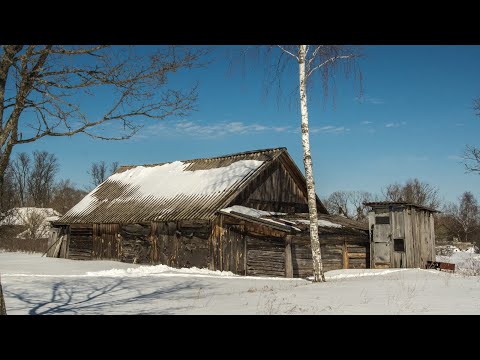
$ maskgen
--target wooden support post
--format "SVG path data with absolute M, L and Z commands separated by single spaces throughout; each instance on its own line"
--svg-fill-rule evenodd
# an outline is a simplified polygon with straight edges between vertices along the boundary
M 288 278 L 293 278 L 293 265 L 292 260 L 291 241 L 291 237 L 292 236 L 288 235 L 285 238 L 286 243 L 285 250 L 285 277 Z
M 1 281 L 1 276 L 0 278 L 0 315 L 7 315 L 5 302 L 4 299 L 2 288 Z
M 348 249 L 346 241 L 344 241 L 342 252 L 343 258 L 343 267 L 344 269 L 348 269 L 349 265 L 349 258 Z

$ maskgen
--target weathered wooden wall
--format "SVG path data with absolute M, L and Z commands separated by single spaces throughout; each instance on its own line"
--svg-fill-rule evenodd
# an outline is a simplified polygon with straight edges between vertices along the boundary
M 211 225 L 209 221 L 183 220 L 185 221 L 168 222 L 152 223 L 152 228 L 151 243 L 153 244 L 152 255 L 152 262 L 156 264 L 164 264 L 170 266 L 179 268 L 184 267 L 194 267 L 204 268 L 208 266 L 208 258 L 209 254 L 208 247 L 208 240 L 211 230 Z
M 97 259 L 120 260 L 121 255 L 122 251 L 122 243 L 120 237 L 118 236 L 119 232 L 119 224 L 93 224 L 93 243 L 92 258 Z
M 246 246 L 244 234 L 244 227 L 243 222 L 221 215 L 213 225 L 212 232 L 208 240 L 209 258 L 209 262 L 208 267 L 213 270 L 230 271 L 242 275 L 246 275 L 246 259 L 245 254 Z
M 303 180 L 294 178 L 295 171 L 285 168 L 289 162 L 282 162 L 279 158 L 272 162 L 267 169 L 258 174 L 255 178 L 250 180 L 246 187 L 231 200 L 231 205 L 241 205 L 257 209 L 268 211 L 274 211 L 291 213 L 298 212 L 308 212 L 308 202 L 302 190 L 298 185 Z M 321 203 L 318 203 L 318 211 L 321 213 L 326 213 L 326 211 Z
M 434 220 L 433 214 L 429 211 L 411 206 L 394 207 L 390 209 L 388 207 L 375 209 L 369 213 L 369 222 L 370 226 L 374 225 L 373 238 L 381 236 L 389 241 L 390 251 L 390 264 L 386 267 L 399 268 L 423 268 L 427 261 L 435 261 L 435 243 Z M 390 225 L 375 225 L 375 216 L 389 216 Z M 404 251 L 395 251 L 394 245 L 395 239 L 404 239 Z M 376 253 L 373 248 L 372 254 Z
M 151 224 L 124 224 L 119 226 L 121 246 L 121 250 L 120 261 L 129 263 L 152 264 L 151 256 L 152 248 L 150 238 Z
M 312 276 L 312 261 L 310 237 L 308 233 L 292 234 L 263 225 L 226 216 L 220 216 L 214 227 L 213 236 L 211 237 L 210 268 L 217 270 L 224 270 L 243 275 L 261 276 L 302 277 Z M 333 228 L 320 230 L 323 263 L 325 271 L 346 268 L 368 268 L 370 264 L 369 253 L 369 238 L 366 232 Z
M 91 224 L 71 224 L 68 229 L 68 235 L 69 239 L 68 244 L 68 258 L 76 260 L 92 260 L 93 242 L 93 228 Z
M 340 234 L 324 233 L 320 232 L 320 238 L 322 261 L 324 271 L 340 269 L 364 269 L 370 267 L 369 248 L 369 243 L 367 234 Z M 303 277 L 312 276 L 313 267 L 312 263 L 311 244 L 309 236 L 292 236 L 292 251 L 293 277 Z

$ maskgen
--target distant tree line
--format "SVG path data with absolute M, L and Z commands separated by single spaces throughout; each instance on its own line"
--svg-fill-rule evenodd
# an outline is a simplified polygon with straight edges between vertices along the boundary
M 52 208 L 63 214 L 81 200 L 88 192 L 108 178 L 118 167 L 118 162 L 113 162 L 109 165 L 102 161 L 92 163 L 88 171 L 93 187 L 84 189 L 78 188 L 71 179 L 56 179 L 60 168 L 57 156 L 46 151 L 35 151 L 31 154 L 23 152 L 18 153 L 13 157 L 6 170 L 4 182 L 0 189 L 0 212 L 4 213 L 8 210 L 15 207 L 47 207 Z
M 407 180 L 404 184 L 395 183 L 388 185 L 381 189 L 381 194 L 374 194 L 364 191 L 336 191 L 321 200 L 331 214 L 339 215 L 362 222 L 368 222 L 368 208 L 363 203 L 374 201 L 403 201 L 420 205 L 442 211 L 435 215 L 436 238 L 438 242 L 453 241 L 473 242 L 480 246 L 480 208 L 477 200 L 472 192 L 465 192 L 454 202 L 442 203 L 439 196 L 439 189 L 416 178 Z

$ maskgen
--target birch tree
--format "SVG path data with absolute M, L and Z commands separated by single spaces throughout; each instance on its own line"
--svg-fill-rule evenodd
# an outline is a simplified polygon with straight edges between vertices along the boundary
M 198 47 L 159 46 L 149 52 L 137 47 L 115 46 L 11 45 L 1 45 L 0 50 L 0 187 L 14 147 L 47 137 L 72 136 L 80 133 L 93 138 L 107 140 L 120 140 L 127 139 L 137 132 L 147 119 L 164 119 L 188 114 L 193 109 L 197 95 L 195 86 L 185 90 L 177 90 L 168 85 L 177 72 L 202 65 L 203 57 L 207 51 Z M 92 102 L 98 102 L 98 112 L 89 111 L 92 107 Z
M 271 86 L 276 80 L 280 90 L 280 76 L 287 69 L 289 64 L 295 64 L 298 72 L 298 90 L 301 119 L 301 140 L 303 152 L 303 160 L 307 187 L 311 243 L 314 278 L 314 282 L 325 282 L 318 231 L 318 220 L 315 184 L 313 173 L 313 164 L 310 146 L 308 100 L 308 92 L 311 87 L 314 75 L 318 75 L 322 83 L 323 96 L 327 97 L 330 81 L 335 74 L 338 67 L 342 65 L 346 76 L 352 71 L 359 73 L 355 60 L 360 56 L 358 49 L 353 47 L 333 45 L 271 45 L 269 46 L 256 48 L 260 51 L 264 50 L 267 59 L 271 59 L 267 63 L 271 71 Z

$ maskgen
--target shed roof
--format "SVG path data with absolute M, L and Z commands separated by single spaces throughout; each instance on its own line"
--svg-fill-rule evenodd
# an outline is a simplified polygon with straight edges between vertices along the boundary
M 282 154 L 290 160 L 286 148 L 273 148 L 239 153 L 213 158 L 205 158 L 139 166 L 122 166 L 111 176 L 87 195 L 82 200 L 59 219 L 57 223 L 125 223 L 155 221 L 166 221 L 186 219 L 212 219 L 218 210 L 228 205 L 236 195 L 240 193 L 253 178 Z M 297 169 L 301 177 L 301 172 Z
M 373 208 L 383 207 L 390 206 L 409 206 L 424 210 L 431 212 L 441 212 L 437 210 L 432 208 L 420 205 L 408 202 L 398 201 L 383 201 L 381 202 L 368 202 L 362 203 L 366 206 L 369 206 Z
M 256 222 L 280 230 L 293 233 L 302 232 L 308 232 L 310 223 L 309 217 L 309 213 L 303 213 L 289 214 L 276 212 L 262 211 L 243 206 L 234 205 L 220 210 L 220 213 L 250 221 Z M 368 225 L 360 222 L 337 215 L 322 214 L 318 212 L 318 228 L 325 232 L 346 233 L 350 232 L 359 233 L 368 231 Z

